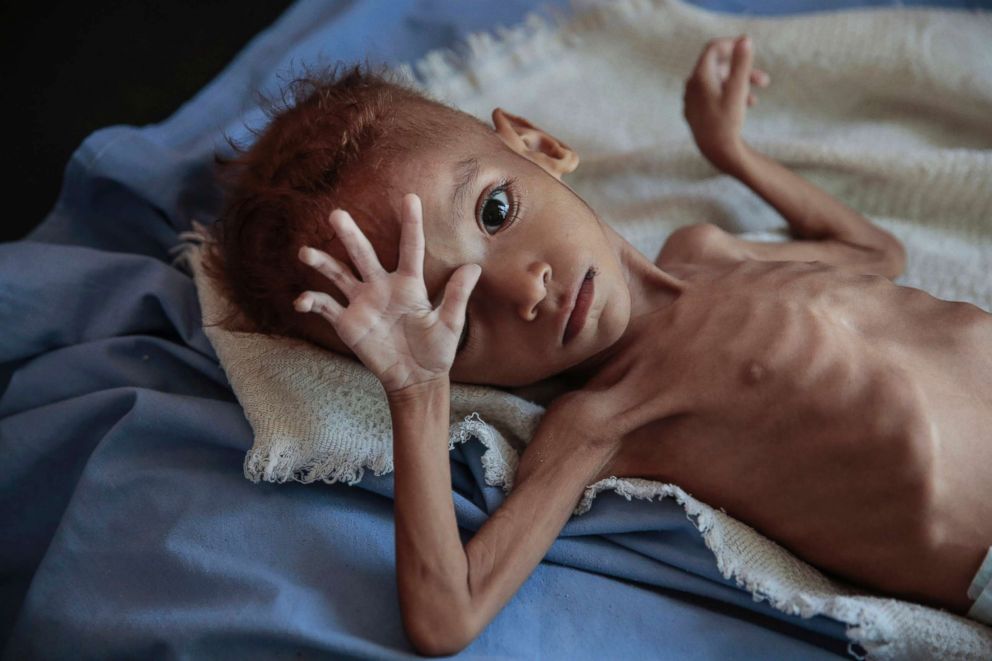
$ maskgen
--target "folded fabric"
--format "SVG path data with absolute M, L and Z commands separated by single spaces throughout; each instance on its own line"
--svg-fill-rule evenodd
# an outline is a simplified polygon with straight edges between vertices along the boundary
M 583 161 L 567 183 L 638 249 L 653 258 L 672 229 L 688 223 L 710 222 L 734 232 L 775 239 L 783 220 L 744 185 L 717 172 L 700 156 L 681 117 L 682 85 L 707 39 L 747 32 L 754 40 L 756 65 L 771 73 L 772 83 L 748 115 L 743 135 L 752 146 L 796 170 L 898 236 L 907 246 L 910 264 L 898 283 L 925 289 L 936 296 L 992 308 L 992 132 L 992 70 L 987 65 L 987 39 L 992 23 L 990 14 L 916 9 L 853 11 L 782 18 L 745 18 L 711 13 L 674 1 L 626 1 L 591 7 L 554 26 L 534 16 L 516 29 L 469 36 L 466 54 L 438 51 L 396 70 L 437 97 L 485 120 L 497 105 L 523 116 L 576 149 Z M 245 476 L 253 481 L 358 482 L 367 467 L 379 475 L 392 470 L 391 427 L 379 382 L 359 364 L 304 342 L 209 327 L 205 329 L 255 432 L 254 444 L 245 459 Z M 628 498 L 674 497 L 696 524 L 723 574 L 782 611 L 804 617 L 825 615 L 848 623 L 848 636 L 876 658 L 992 658 L 992 628 L 943 611 L 859 591 L 837 583 L 744 524 L 697 500 L 676 485 L 613 477 L 588 486 L 575 514 L 588 511 L 597 493 L 608 488 Z M 494 388 L 454 385 L 449 446 L 474 435 L 488 448 L 484 462 L 487 483 L 510 490 L 518 459 L 545 410 L 539 404 Z M 226 304 L 200 272 L 197 232 L 186 234 L 183 255 L 193 269 L 205 323 L 221 318 Z

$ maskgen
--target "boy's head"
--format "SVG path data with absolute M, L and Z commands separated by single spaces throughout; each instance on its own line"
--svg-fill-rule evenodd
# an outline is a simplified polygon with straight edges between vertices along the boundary
M 463 263 L 479 263 L 483 270 L 466 310 L 468 342 L 460 351 L 450 373 L 454 381 L 512 386 L 534 383 L 586 361 L 615 343 L 630 318 L 630 296 L 620 262 L 619 239 L 560 178 L 576 168 L 579 156 L 568 146 L 525 120 L 496 108 L 492 126 L 436 101 L 388 76 L 355 67 L 297 80 L 290 86 L 291 98 L 276 112 L 253 146 L 230 161 L 220 159 L 225 185 L 224 211 L 213 229 L 216 240 L 203 265 L 258 332 L 303 338 L 340 353 L 351 354 L 324 318 L 294 310 L 292 302 L 305 289 L 326 291 L 345 306 L 347 299 L 328 281 L 296 258 L 301 245 L 317 247 L 349 265 L 345 247 L 334 237 L 327 218 L 336 207 L 347 210 L 372 243 L 385 270 L 396 269 L 402 197 L 415 192 L 422 200 L 426 249 L 424 272 L 428 294 L 434 304 L 439 304 L 447 278 Z M 595 273 L 594 299 L 583 331 L 563 345 L 562 327 L 580 284 L 591 268 Z

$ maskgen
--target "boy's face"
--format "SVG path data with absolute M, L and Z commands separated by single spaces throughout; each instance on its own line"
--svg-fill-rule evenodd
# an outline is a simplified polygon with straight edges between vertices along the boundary
M 630 319 L 630 295 L 615 245 L 596 214 L 558 178 L 575 167 L 577 157 L 565 159 L 560 142 L 555 146 L 535 139 L 534 126 L 515 127 L 517 138 L 507 132 L 512 125 L 503 116 L 502 133 L 471 135 L 449 147 L 437 147 L 395 165 L 391 172 L 389 196 L 399 218 L 400 201 L 407 192 L 417 193 L 423 202 L 426 249 L 424 272 L 429 297 L 435 305 L 441 301 L 445 283 L 458 266 L 477 262 L 483 270 L 466 308 L 468 340 L 460 350 L 451 371 L 452 381 L 510 386 L 528 385 L 559 373 L 590 358 L 618 341 Z M 590 271 L 594 272 L 591 302 L 583 328 L 563 344 L 563 331 L 580 286 Z M 526 131 L 531 136 L 526 141 L 519 139 Z

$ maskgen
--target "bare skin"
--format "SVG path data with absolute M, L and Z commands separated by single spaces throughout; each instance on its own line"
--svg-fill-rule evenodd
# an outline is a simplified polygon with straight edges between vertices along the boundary
M 992 317 L 971 304 L 944 302 L 917 290 L 895 286 L 885 278 L 842 271 L 820 262 L 763 262 L 726 256 L 715 248 L 707 265 L 663 261 L 668 274 L 678 274 L 683 291 L 677 303 L 657 314 L 655 327 L 645 332 L 589 384 L 622 405 L 639 407 L 628 419 L 620 453 L 604 472 L 676 483 L 705 502 L 743 520 L 813 564 L 844 579 L 892 595 L 962 612 L 969 606 L 966 590 L 992 540 L 992 517 L 987 488 L 992 449 L 987 429 L 992 419 L 992 360 L 984 347 L 992 346 Z M 639 402 L 637 392 L 651 392 L 650 401 Z
M 967 585 L 992 541 L 992 438 L 992 316 L 971 304 L 942 301 L 889 281 L 902 271 L 906 255 L 895 237 L 739 140 L 744 108 L 756 102 L 748 84 L 766 85 L 767 74 L 751 67 L 751 51 L 738 39 L 711 41 L 686 85 L 685 114 L 700 150 L 715 166 L 745 183 L 782 213 L 797 240 L 781 244 L 747 243 L 708 224 L 679 229 L 653 263 L 561 191 L 560 176 L 575 169 L 579 159 L 567 146 L 520 118 L 494 110 L 495 131 L 507 146 L 543 171 L 525 181 L 531 202 L 529 219 L 481 239 L 442 224 L 447 208 L 432 195 L 404 195 L 398 212 L 403 224 L 399 267 L 387 274 L 346 211 L 334 211 L 330 219 L 362 279 L 318 249 L 300 254 L 346 294 L 346 307 L 322 292 L 303 292 L 296 309 L 316 313 L 336 331 L 325 346 L 351 351 L 381 379 L 389 402 L 394 432 L 397 575 L 404 626 L 415 647 L 424 654 L 453 654 L 474 640 L 532 572 L 565 525 L 586 486 L 609 475 L 645 477 L 678 484 L 703 501 L 746 522 L 806 560 L 845 580 L 877 591 L 962 613 L 968 608 Z M 520 461 L 513 492 L 465 546 L 460 542 L 451 499 L 447 439 L 450 379 L 520 386 L 556 376 L 568 378 L 573 389 L 552 403 Z M 562 329 L 588 266 L 597 267 L 588 319 L 578 334 L 563 344 Z M 427 191 L 439 174 L 422 163 L 403 180 Z M 455 352 L 468 310 L 475 344 Z

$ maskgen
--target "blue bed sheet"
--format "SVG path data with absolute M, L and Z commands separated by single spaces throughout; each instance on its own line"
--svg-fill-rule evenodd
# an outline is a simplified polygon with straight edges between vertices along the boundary
M 367 476 L 357 485 L 251 484 L 241 471 L 253 435 L 202 330 L 196 292 L 188 273 L 171 265 L 169 249 L 194 218 L 209 222 L 219 202 L 209 174 L 212 154 L 224 147 L 223 132 L 244 136 L 244 125 L 260 120 L 253 93 L 277 91 L 289 63 L 335 60 L 410 61 L 469 32 L 515 24 L 530 10 L 569 9 L 568 0 L 452 3 L 423 0 L 380 1 L 300 1 L 248 45 L 220 76 L 163 123 L 144 127 L 113 126 L 85 139 L 67 165 L 61 197 L 42 225 L 24 240 L 0 245 L 0 568 L 0 633 L 5 658 L 407 658 L 415 655 L 402 630 L 395 583 L 391 476 Z M 828 658 L 846 654 L 843 624 L 821 617 L 805 620 L 778 612 L 721 577 L 699 534 L 675 502 L 632 502 L 610 493 L 599 495 L 591 512 L 570 522 L 536 571 L 477 641 L 462 653 L 463 658 Z M 484 448 L 474 439 L 451 452 L 456 515 L 466 541 L 503 500 L 502 490 L 485 485 L 480 457 Z M 769 3 L 705 0 L 702 7 L 756 14 L 817 10 L 833 5 L 826 0 Z M 942 2 L 943 6 L 976 7 L 984 2 Z M 844 6 L 924 3 L 846 2 Z

